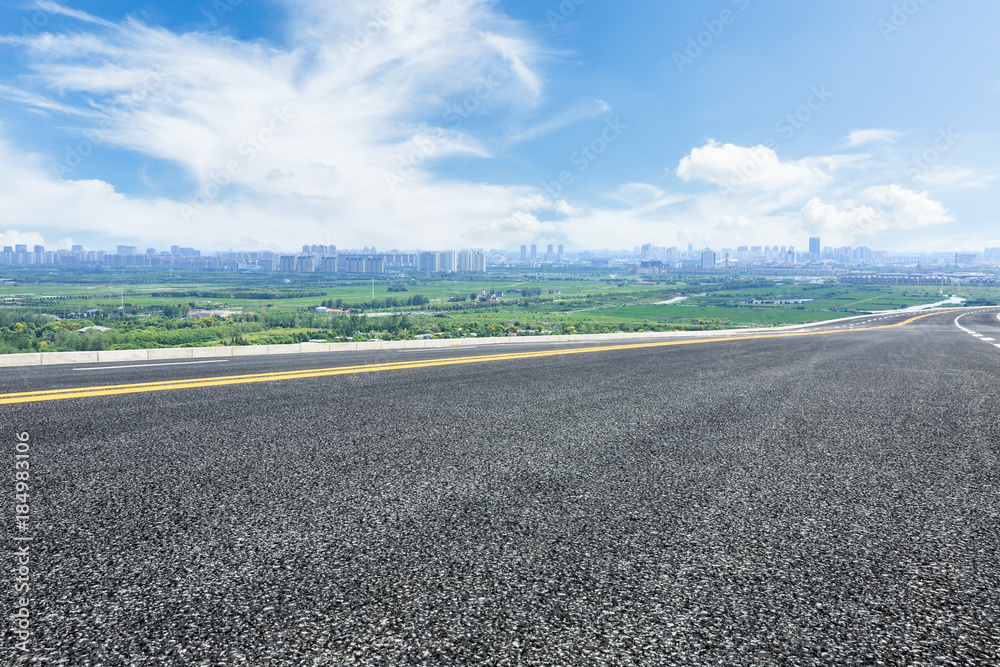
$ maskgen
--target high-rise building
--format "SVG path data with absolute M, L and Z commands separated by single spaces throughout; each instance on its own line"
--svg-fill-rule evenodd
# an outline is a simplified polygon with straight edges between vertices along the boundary
M 702 269 L 711 269 L 715 268 L 717 261 L 716 254 L 713 250 L 705 249 L 701 253 Z
M 527 247 L 526 245 L 522 245 L 520 249 L 520 257 L 521 261 L 526 261 L 527 259 Z
M 465 273 L 484 273 L 486 270 L 486 255 L 480 250 L 462 250 L 458 255 L 458 271 Z
M 530 257 L 532 261 L 536 261 L 538 257 L 537 246 L 536 244 L 532 244 L 530 250 Z
M 564 261 L 565 257 L 564 249 L 564 245 L 560 244 L 559 246 L 558 244 L 558 251 L 557 258 L 559 262 Z
M 308 255 L 301 255 L 295 258 L 295 271 L 298 272 L 308 273 L 315 272 L 316 268 L 316 258 L 310 254 Z
M 440 271 L 440 257 L 439 253 L 430 251 L 420 252 L 418 259 L 418 270 L 425 273 L 434 273 Z
M 452 250 L 452 251 L 439 252 L 439 271 L 447 273 L 453 273 L 458 270 L 457 261 L 457 252 Z
M 547 247 L 547 255 L 551 257 L 554 253 L 554 245 L 552 244 L 548 244 Z
M 810 255 L 817 257 L 820 255 L 821 249 L 821 241 L 820 237 L 810 237 L 809 242 L 809 251 Z
M 117 248 L 117 254 L 122 255 L 126 255 L 133 256 L 137 254 L 137 246 L 132 246 L 118 245 Z
M 960 252 L 956 254 L 956 266 L 968 267 L 976 264 L 978 257 L 978 253 L 970 252 Z

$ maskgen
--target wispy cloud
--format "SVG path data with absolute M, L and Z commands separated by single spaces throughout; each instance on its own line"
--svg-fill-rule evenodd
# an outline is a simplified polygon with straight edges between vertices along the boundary
M 35 7 L 43 11 L 55 15 L 62 15 L 88 23 L 100 25 L 107 27 L 116 27 L 113 23 L 87 13 L 67 7 L 58 3 L 45 0 L 41 0 L 35 3 Z
M 562 128 L 582 121 L 594 118 L 612 110 L 603 100 L 591 99 L 583 102 L 570 109 L 559 114 L 528 129 L 514 134 L 507 140 L 507 144 L 516 144 L 543 136 Z
M 53 3 L 44 3 L 44 10 L 74 18 L 99 30 L 17 39 L 31 60 L 31 75 L 0 91 L 8 99 L 49 113 L 91 117 L 106 144 L 179 166 L 197 185 L 183 201 L 125 196 L 108 183 L 74 181 L 73 171 L 55 180 L 38 165 L 20 175 L 24 190 L 2 193 L 20 228 L 51 228 L 57 205 L 67 205 L 68 193 L 88 193 L 67 210 L 92 211 L 79 219 L 92 233 L 161 239 L 189 234 L 194 242 L 217 246 L 238 229 L 262 244 L 286 241 L 292 223 L 302 236 L 352 243 L 461 245 L 485 239 L 462 237 L 470 222 L 507 220 L 530 189 L 491 185 L 438 176 L 434 161 L 456 155 L 487 157 L 480 137 L 447 123 L 446 111 L 499 69 L 507 82 L 488 100 L 511 116 L 492 132 L 502 138 L 508 121 L 530 112 L 545 85 L 534 64 L 539 49 L 514 23 L 480 0 L 419 0 L 402 4 L 365 40 L 357 40 L 358 32 L 373 24 L 378 8 L 360 0 L 336 3 L 297 0 L 291 49 L 206 33 L 179 34 L 131 20 L 116 25 Z M 397 171 L 405 160 L 413 175 L 393 193 L 386 186 L 386 173 Z M 3 160 L 20 160 L 18 149 L 7 143 Z M 410 160 L 423 145 L 428 155 Z M 32 204 L 16 205 L 34 192 Z
M 54 112 L 67 115 L 95 117 L 97 114 L 91 110 L 78 108 L 71 105 L 61 103 L 46 96 L 0 84 L 0 97 L 20 105 L 44 112 Z
M 996 181 L 996 175 L 962 167 L 947 167 L 940 165 L 936 165 L 920 173 L 918 180 L 926 186 L 932 187 L 970 189 L 989 187 Z
M 859 129 L 851 132 L 847 139 L 847 146 L 852 147 L 874 143 L 894 143 L 903 136 L 903 133 L 897 131 L 885 129 L 869 129 L 863 130 Z

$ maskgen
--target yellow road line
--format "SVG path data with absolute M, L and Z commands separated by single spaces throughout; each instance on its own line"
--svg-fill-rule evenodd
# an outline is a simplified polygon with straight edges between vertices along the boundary
M 118 385 L 84 387 L 4 394 L 0 394 L 0 405 L 126 394 L 265 382 L 434 367 L 535 358 L 662 347 L 764 339 L 843 334 L 899 327 L 940 313 L 928 313 L 893 324 L 864 328 L 721 337 L 564 349 L 399 362 L 242 375 L 174 380 Z

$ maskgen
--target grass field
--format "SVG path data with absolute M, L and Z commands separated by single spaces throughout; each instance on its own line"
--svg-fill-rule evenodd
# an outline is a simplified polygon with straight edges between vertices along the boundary
M 450 336 L 537 332 L 586 332 L 756 327 L 825 321 L 864 312 L 897 309 L 938 302 L 952 294 L 981 303 L 1000 301 L 1000 288 L 981 286 L 924 287 L 879 285 L 862 287 L 831 282 L 684 276 L 650 281 L 618 276 L 566 275 L 535 275 L 516 272 L 441 278 L 408 274 L 377 276 L 374 282 L 374 313 L 394 314 L 394 318 L 364 316 L 373 312 L 371 278 L 316 274 L 229 274 L 216 272 L 80 271 L 21 270 L 1 276 L 9 281 L 0 283 L 0 314 L 6 313 L 5 350 L 78 344 L 38 322 L 35 340 L 17 326 L 17 317 L 57 316 L 66 330 L 100 322 L 123 335 L 107 334 L 108 342 L 121 346 L 247 344 L 284 341 L 311 336 L 411 336 L 422 332 Z M 236 311 L 237 315 L 199 320 L 164 318 L 179 307 L 216 311 Z M 342 315 L 315 314 L 316 307 L 326 302 L 355 315 L 348 324 Z M 482 292 L 504 294 L 497 303 L 476 303 L 474 298 Z M 93 309 L 104 311 L 100 317 L 71 316 Z M 683 301 L 659 305 L 682 295 Z

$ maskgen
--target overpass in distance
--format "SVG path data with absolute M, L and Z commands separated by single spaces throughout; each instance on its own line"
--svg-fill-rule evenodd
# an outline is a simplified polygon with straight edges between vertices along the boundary
M 31 440 L 32 653 L 50 662 L 125 664 L 511 665 L 518 664 L 997 664 L 1000 660 L 1000 537 L 1000 308 L 872 315 L 796 331 L 592 345 L 524 343 L 512 348 L 395 350 L 184 361 L 5 368 L 0 381 L 0 420 L 7 434 L 28 432 Z M 8 626 L 4 650 L 14 659 L 16 637 Z M 12 586 L 4 586 L 5 605 L 16 608 Z

